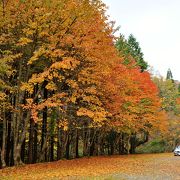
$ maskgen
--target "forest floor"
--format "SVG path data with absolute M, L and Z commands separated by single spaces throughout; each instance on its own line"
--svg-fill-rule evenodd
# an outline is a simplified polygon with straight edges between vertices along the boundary
M 180 157 L 175 156 L 171 153 L 164 153 L 162 154 L 145 154 L 133 155 L 111 156 L 104 156 L 98 157 L 82 158 L 71 160 L 61 160 L 56 162 L 46 163 L 41 163 L 30 165 L 26 165 L 19 167 L 15 167 L 7 168 L 0 170 L 0 179 L 3 180 L 55 180 L 63 179 L 64 180 L 101 180 L 138 180 L 180 180 Z

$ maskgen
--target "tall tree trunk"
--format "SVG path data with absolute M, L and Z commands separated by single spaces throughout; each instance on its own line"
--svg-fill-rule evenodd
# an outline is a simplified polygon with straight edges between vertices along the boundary
M 105 146 L 104 148 L 105 144 L 104 140 L 105 138 L 105 134 L 103 137 L 103 134 L 99 133 L 99 146 L 100 150 L 99 154 L 102 155 L 106 154 L 105 153 Z
M 77 128 L 76 131 L 76 139 L 75 152 L 76 156 L 74 157 L 79 158 L 79 133 Z
M 44 146 L 47 146 L 43 144 L 46 143 L 45 138 L 46 140 L 47 132 L 47 110 L 48 110 L 46 106 L 43 110 L 43 114 L 42 127 L 41 143 L 41 150 L 42 150 Z M 44 88 L 44 100 L 46 100 L 48 96 L 47 94 L 47 90 L 48 89 Z M 47 161 L 47 152 L 45 152 L 44 155 L 45 155 L 44 160 Z
M 57 140 L 57 160 L 60 160 L 61 156 L 61 136 L 60 132 L 61 134 L 60 129 L 59 126 L 57 132 L 58 130 L 57 134 L 58 133 L 57 137 L 58 135 Z
M 91 131 L 90 141 L 89 154 L 91 156 L 93 156 L 95 148 L 95 132 L 94 127 Z
M 33 146 L 34 136 L 33 138 L 34 130 L 34 123 L 32 119 L 30 119 L 30 124 L 29 135 L 28 150 L 28 163 L 33 163 Z
M 99 156 L 100 145 L 101 141 L 99 130 L 96 132 L 95 140 L 95 144 L 94 151 L 93 155 L 98 156 Z
M 86 131 L 84 127 L 83 138 L 83 156 L 88 156 L 89 154 L 89 150 L 90 144 L 89 146 L 90 142 L 90 129 L 89 127 Z
M 122 147 L 122 154 L 126 154 L 125 145 L 125 134 L 123 132 L 121 137 Z
M 52 135 L 50 139 L 50 161 L 54 161 L 54 135 Z
M 50 128 L 50 161 L 53 161 L 54 159 L 54 140 L 55 126 L 56 118 L 57 118 L 56 114 L 56 110 L 54 109 L 53 109 L 51 117 Z
M 47 155 L 47 150 L 48 146 L 47 148 L 47 143 L 49 140 L 49 136 L 46 136 L 46 138 L 44 142 L 43 146 L 39 155 L 39 160 L 40 162 L 44 162 L 46 160 L 47 161 L 47 157 L 45 155 Z M 46 157 L 46 159 L 45 158 Z
M 10 163 L 9 161 L 10 166 L 13 166 L 14 164 L 14 139 L 13 132 L 11 136 L 10 147 L 10 152 L 9 156 L 10 158 Z
M 2 168 L 6 167 L 5 157 L 6 155 L 6 142 L 7 136 L 6 138 L 7 134 L 7 123 L 5 115 L 5 109 L 4 107 L 3 118 L 3 132 L 2 143 L 1 156 L 1 160 Z
M 118 152 L 119 150 L 119 155 L 123 154 L 123 144 L 122 133 L 119 133 L 119 145 Z
M 130 140 L 130 148 L 131 146 L 130 151 L 131 154 L 135 154 L 136 144 L 136 134 L 135 133 L 131 135 Z
M 6 152 L 6 162 L 7 166 L 10 166 L 11 162 L 11 159 L 10 154 L 12 145 L 10 144 L 12 144 L 11 140 L 12 142 L 11 138 L 12 140 L 11 133 L 12 133 L 11 128 L 11 123 L 9 118 L 8 120 L 8 124 L 7 128 L 8 126 L 7 131 L 7 137 Z
M 26 142 L 26 138 L 25 138 L 22 144 L 21 153 L 21 158 L 23 163 L 25 163 L 25 147 L 26 143 L 24 142 Z
M 23 163 L 21 159 L 21 144 L 16 144 L 16 146 L 14 146 L 13 153 L 14 165 L 16 166 L 24 164 Z
M 36 122 L 34 122 L 34 128 L 33 129 L 34 133 L 34 137 L 33 150 L 33 163 L 36 163 L 37 161 L 38 147 L 38 123 Z M 36 86 L 35 84 L 33 97 L 36 104 L 37 102 L 38 104 L 39 99 L 38 101 L 38 97 L 37 94 L 38 96 L 38 91 L 40 91 L 39 86 L 38 88 L 38 83 Z
M 67 151 L 69 147 L 67 146 L 69 139 L 69 132 L 67 131 L 62 130 L 64 129 L 59 129 L 59 132 L 58 137 L 59 135 L 58 139 L 59 143 L 58 141 L 59 145 L 59 159 L 61 159 L 67 156 L 66 151 L 66 149 Z M 69 155 L 69 152 L 68 153 Z
M 68 131 L 66 136 L 67 136 L 66 150 L 66 159 L 69 159 L 70 157 L 70 136 Z
M 34 149 L 33 147 L 34 152 L 33 157 L 33 163 L 36 163 L 37 159 L 37 154 L 38 140 L 38 125 L 39 124 L 35 123 L 34 128 Z
M 127 155 L 128 153 L 129 155 L 131 146 L 130 141 L 130 135 L 127 135 L 127 143 L 126 141 L 127 145 Z
M 16 132 L 15 134 L 17 137 L 14 138 L 14 150 L 13 148 L 14 152 L 13 154 L 14 156 L 14 164 L 17 166 L 23 164 L 23 163 L 21 159 L 21 150 L 23 142 L 24 142 L 27 130 L 28 123 L 30 119 L 30 112 L 27 112 L 26 118 L 24 120 L 24 125 L 22 129 L 22 130 L 21 134 L 20 132 Z M 16 131 L 19 129 L 17 127 Z M 19 119 L 18 121 L 20 121 Z
M 70 150 L 71 154 L 71 157 L 74 158 L 78 157 L 79 153 L 78 155 L 78 140 L 79 142 L 78 135 L 78 129 L 76 128 L 72 130 L 71 139 L 71 152 Z

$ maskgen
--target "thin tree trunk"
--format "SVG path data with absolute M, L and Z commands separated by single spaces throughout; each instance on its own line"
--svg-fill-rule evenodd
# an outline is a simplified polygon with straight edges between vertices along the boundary
M 34 151 L 33 158 L 33 163 L 36 163 L 37 159 L 37 154 L 38 140 L 38 126 L 37 122 L 34 126 L 34 149 L 33 147 Z
M 43 115 L 42 128 L 41 143 L 41 151 L 42 151 L 44 144 L 45 142 L 46 144 L 45 138 L 46 140 L 47 132 L 47 110 L 48 110 L 46 106 L 43 110 Z M 44 98 L 46 101 L 47 97 L 47 90 L 48 89 L 44 88 Z M 44 156 L 45 154 L 44 160 L 47 161 L 47 154 L 45 151 Z
M 100 149 L 100 153 L 99 151 L 100 155 L 104 155 L 105 153 L 105 149 L 104 151 L 105 147 L 104 148 L 105 141 L 104 143 L 105 136 L 104 136 L 100 133 L 99 139 L 100 145 L 99 143 Z
M 7 137 L 6 152 L 6 165 L 9 166 L 10 166 L 11 162 L 10 163 L 11 159 L 10 154 L 12 144 L 11 146 L 11 137 L 12 139 L 11 135 L 11 131 L 12 133 L 11 128 L 11 122 L 9 122 L 11 120 L 8 120 L 8 125 L 7 128 L 8 128 L 7 131 Z
M 119 145 L 118 152 L 119 150 L 119 155 L 123 154 L 122 151 L 123 151 L 123 147 L 121 146 L 123 146 L 122 141 L 122 133 L 119 133 Z
M 78 129 L 76 129 L 76 139 L 75 152 L 76 156 L 74 157 L 79 158 L 79 136 Z
M 19 143 L 14 150 L 14 165 L 16 166 L 24 164 L 23 163 L 21 159 L 21 146 Z
M 50 161 L 54 161 L 54 135 L 51 135 L 50 142 Z
M 7 123 L 5 115 L 5 109 L 4 107 L 3 117 L 4 115 L 3 120 L 3 132 L 2 145 L 1 154 L 1 158 L 2 168 L 6 167 L 5 157 L 6 155 L 6 143 L 7 129 Z
M 131 153 L 130 152 L 131 145 L 130 142 L 130 135 L 128 135 L 127 140 L 127 154 Z
M 136 134 L 132 134 L 130 138 L 130 142 L 131 146 L 130 151 L 131 154 L 135 154 L 136 144 Z
M 28 151 L 28 163 L 33 163 L 33 143 L 34 139 L 33 137 L 34 131 L 34 123 L 32 119 L 30 119 L 30 123 L 29 136 L 29 141 L 28 146 L 29 144 Z
M 58 126 L 58 131 L 57 129 L 58 133 L 57 137 L 58 135 L 57 140 L 57 160 L 60 160 L 61 156 L 61 139 L 60 141 L 61 138 L 60 129 Z
M 86 132 L 84 128 L 84 130 L 83 135 L 84 133 L 83 138 L 83 156 L 85 156 L 89 155 L 89 150 L 90 144 L 89 146 L 90 142 L 90 139 L 89 141 L 90 135 L 90 129 L 88 128 Z
M 25 163 L 25 148 L 26 142 L 25 144 L 26 139 L 27 138 L 25 138 L 22 144 L 21 153 L 21 158 L 23 163 Z
M 47 154 L 47 143 L 49 139 L 49 138 L 50 137 L 46 136 L 44 143 L 39 156 L 39 161 L 42 162 L 44 161 L 45 154 Z M 46 159 L 47 161 L 47 158 Z
M 21 134 L 19 135 L 20 136 L 15 138 L 14 147 L 14 163 L 16 166 L 24 164 L 23 163 L 21 159 L 21 150 L 23 142 L 24 142 L 27 130 L 28 123 L 30 118 L 30 112 L 27 112 L 27 116 L 24 121 L 24 125 L 22 129 L 22 132 L 15 135 Z
M 56 118 L 56 113 L 55 108 L 52 112 L 50 126 L 50 161 L 53 161 L 54 159 L 54 133 L 55 129 L 54 131 L 55 127 L 55 123 L 57 116 Z
M 69 159 L 70 157 L 70 139 L 68 131 L 66 136 L 67 136 L 66 150 L 66 159 Z

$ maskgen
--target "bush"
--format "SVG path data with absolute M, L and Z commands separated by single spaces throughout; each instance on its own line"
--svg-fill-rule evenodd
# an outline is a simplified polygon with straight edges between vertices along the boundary
M 162 139 L 154 139 L 150 141 L 138 147 L 137 146 L 136 153 L 161 153 L 166 151 L 166 142 Z

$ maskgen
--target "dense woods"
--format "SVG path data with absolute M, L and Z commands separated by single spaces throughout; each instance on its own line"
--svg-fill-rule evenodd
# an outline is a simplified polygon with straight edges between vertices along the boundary
M 99 0 L 2 0 L 0 5 L 0 161 L 1 167 L 31 163 L 52 161 L 64 158 L 77 158 L 81 156 L 88 156 L 110 154 L 124 154 L 135 153 L 136 147 L 148 141 L 149 134 L 165 134 L 168 130 L 168 120 L 166 112 L 175 108 L 177 116 L 179 112 L 178 92 L 173 98 L 170 107 L 166 100 L 167 95 L 160 79 L 152 81 L 147 69 L 147 65 L 136 39 L 131 35 L 127 41 L 122 35 L 117 39 L 114 35 L 115 28 L 105 15 L 106 9 L 105 5 Z M 174 84 L 172 88 L 178 89 Z M 173 80 L 166 80 L 169 88 L 168 82 Z

